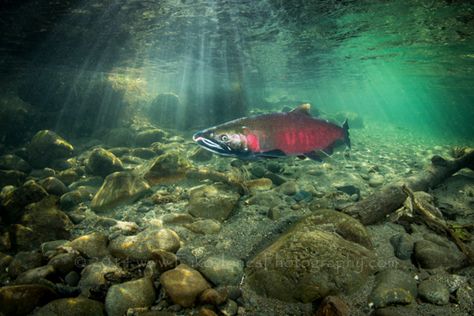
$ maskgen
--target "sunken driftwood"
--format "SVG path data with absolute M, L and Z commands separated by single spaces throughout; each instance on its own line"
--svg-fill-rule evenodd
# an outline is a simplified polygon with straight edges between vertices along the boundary
M 459 249 L 468 259 L 470 263 L 474 263 L 474 254 L 464 243 L 457 235 L 451 225 L 450 225 L 441 217 L 435 215 L 438 211 L 434 206 L 429 203 L 427 203 L 422 199 L 418 199 L 415 193 L 410 189 L 403 184 L 402 189 L 406 194 L 410 202 L 409 204 L 412 209 L 412 213 L 415 209 L 419 213 L 425 222 L 429 226 L 444 231 L 454 242 Z
M 474 148 L 455 148 L 453 151 L 455 159 L 451 160 L 447 160 L 439 156 L 433 156 L 431 160 L 432 163 L 424 170 L 418 174 L 401 181 L 386 185 L 380 190 L 367 198 L 347 207 L 341 211 L 356 218 L 364 224 L 372 224 L 384 220 L 388 215 L 401 207 L 406 199 L 408 197 L 401 187 L 405 186 L 409 188 L 413 191 L 426 191 L 438 185 L 458 171 L 464 168 L 469 168 L 474 170 Z

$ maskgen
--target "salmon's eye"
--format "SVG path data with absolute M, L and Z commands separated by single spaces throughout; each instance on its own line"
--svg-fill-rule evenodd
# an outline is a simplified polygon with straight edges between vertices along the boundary
M 225 135 L 221 135 L 220 139 L 222 140 L 220 141 L 226 142 L 230 139 L 229 138 L 228 136 L 224 134 Z

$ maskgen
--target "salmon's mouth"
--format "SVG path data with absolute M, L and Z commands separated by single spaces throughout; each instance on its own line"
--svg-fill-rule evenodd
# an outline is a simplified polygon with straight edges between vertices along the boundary
M 198 132 L 193 135 L 193 139 L 197 144 L 206 149 L 217 154 L 227 156 L 237 156 L 235 155 L 237 154 L 233 153 L 233 149 L 226 144 L 213 138 L 209 137 L 210 133 L 205 131 L 202 131 Z

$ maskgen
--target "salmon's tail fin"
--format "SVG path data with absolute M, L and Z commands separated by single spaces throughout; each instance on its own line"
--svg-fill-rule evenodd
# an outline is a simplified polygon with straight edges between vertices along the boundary
M 348 148 L 351 148 L 351 143 L 350 139 L 349 130 L 348 120 L 346 119 L 343 123 L 342 127 L 344 134 L 344 141 Z

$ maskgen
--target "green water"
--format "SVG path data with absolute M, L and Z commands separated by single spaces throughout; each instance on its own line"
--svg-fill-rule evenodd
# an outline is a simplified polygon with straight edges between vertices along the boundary
M 168 0 L 159 2 L 125 1 L 82 1 L 62 3 L 33 2 L 27 1 L 18 5 L 7 1 L 3 8 L 5 18 L 1 28 L 5 40 L 2 45 L 0 64 L 6 75 L 1 77 L 6 89 L 16 90 L 14 82 L 21 86 L 23 78 L 40 69 L 33 81 L 48 82 L 57 75 L 44 75 L 43 69 L 67 73 L 72 82 L 52 82 L 48 89 L 40 88 L 40 96 L 20 97 L 31 103 L 31 99 L 53 99 L 58 84 L 69 102 L 64 102 L 61 114 L 52 115 L 50 122 L 37 128 L 60 127 L 62 119 L 69 127 L 68 115 L 86 121 L 81 112 L 92 112 L 88 107 L 74 100 L 74 94 L 94 94 L 93 72 L 108 78 L 113 87 L 125 94 L 128 111 L 123 115 L 125 120 L 148 106 L 151 100 L 160 93 L 173 93 L 179 97 L 181 106 L 169 119 L 177 130 L 192 130 L 225 121 L 257 111 L 279 111 L 284 106 L 296 106 L 299 101 L 309 102 L 329 116 L 340 111 L 358 113 L 368 127 L 372 124 L 389 125 L 409 132 L 454 142 L 470 142 L 473 134 L 474 68 L 474 7 L 470 1 L 438 1 L 424 0 L 402 1 L 180 1 Z M 97 122 L 114 121 L 112 126 L 120 123 L 116 112 L 110 120 L 108 111 L 116 105 L 102 92 L 91 115 L 102 116 Z M 101 124 L 88 123 L 87 134 L 100 130 Z M 76 84 L 84 84 L 87 88 L 78 92 Z M 49 113 L 46 105 L 40 111 Z

